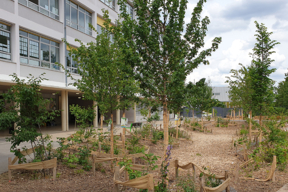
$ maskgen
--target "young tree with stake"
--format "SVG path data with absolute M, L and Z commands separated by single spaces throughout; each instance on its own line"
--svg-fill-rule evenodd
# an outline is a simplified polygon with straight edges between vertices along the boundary
M 185 27 L 184 23 L 185 13 L 188 1 L 186 0 L 169 1 L 165 0 L 134 0 L 134 7 L 137 17 L 137 21 L 131 19 L 130 15 L 126 12 L 125 1 L 121 0 L 119 2 L 122 13 L 121 14 L 124 19 L 122 23 L 123 25 L 123 33 L 135 55 L 138 55 L 141 60 L 135 63 L 135 68 L 138 72 L 134 75 L 140 84 L 141 92 L 141 96 L 153 99 L 163 106 L 164 144 L 166 148 L 168 144 L 168 129 L 169 109 L 173 110 L 171 104 L 177 102 L 177 95 L 172 92 L 183 92 L 184 86 L 177 86 L 184 83 L 187 76 L 190 73 L 201 64 L 209 64 L 207 57 L 218 48 L 222 38 L 218 37 L 213 40 L 211 48 L 200 51 L 204 46 L 204 40 L 207 31 L 207 27 L 210 22 L 208 17 L 201 19 L 201 14 L 206 0 L 199 0 L 192 14 L 190 22 Z

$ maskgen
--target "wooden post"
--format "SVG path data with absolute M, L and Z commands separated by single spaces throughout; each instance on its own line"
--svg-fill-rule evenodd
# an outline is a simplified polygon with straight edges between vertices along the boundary
M 275 170 L 272 176 L 272 182 L 275 182 L 275 171 L 277 170 Z M 273 162 L 276 162 L 277 160 L 275 154 L 273 157 Z M 272 164 L 273 166 L 273 163 Z
M 227 180 L 229 178 L 227 169 L 225 172 L 225 180 Z M 226 192 L 230 192 L 229 184 L 226 189 Z
M 175 173 L 177 179 L 178 176 L 178 160 L 176 158 L 175 163 Z
M 234 139 L 232 135 L 232 148 L 231 146 L 232 150 L 234 146 Z
M 192 164 L 193 174 L 194 182 L 196 182 L 196 169 L 194 164 Z
M 95 177 L 95 155 L 92 155 L 92 164 L 93 174 Z
M 234 113 L 234 122 L 236 117 L 235 110 L 235 108 L 233 111 Z
M 11 170 L 9 169 L 9 165 L 13 164 L 12 163 L 12 160 L 10 156 L 8 159 L 8 174 L 9 182 L 11 182 L 11 178 L 12 178 L 11 174 Z
M 56 174 L 57 162 L 57 157 L 53 158 L 56 160 L 56 164 L 53 169 L 53 179 L 55 182 L 56 178 Z
M 98 140 L 98 145 L 99 153 L 101 153 L 101 144 L 99 138 Z
M 249 114 L 250 114 L 250 118 L 249 129 L 249 140 L 251 143 L 252 133 L 251 134 L 252 127 L 252 111 L 250 111 Z
M 119 174 L 120 167 L 119 166 L 115 166 L 115 174 L 114 172 L 115 176 L 115 180 L 119 180 L 120 174 L 119 176 L 120 172 Z M 119 185 L 114 183 L 114 192 L 119 192 L 120 190 L 119 189 Z
M 212 117 L 214 117 L 214 108 L 212 108 Z
M 245 145 L 244 152 L 244 161 L 247 161 L 248 160 L 247 151 L 247 147 Z
M 126 128 L 123 128 L 123 140 L 122 138 L 123 145 L 124 153 L 125 155 L 125 141 L 126 137 L 125 139 L 126 135 Z M 123 113 L 122 117 L 123 115 L 123 118 L 125 118 L 125 114 L 126 116 L 125 111 L 124 109 Z
M 200 179 L 200 192 L 204 192 L 204 174 Z

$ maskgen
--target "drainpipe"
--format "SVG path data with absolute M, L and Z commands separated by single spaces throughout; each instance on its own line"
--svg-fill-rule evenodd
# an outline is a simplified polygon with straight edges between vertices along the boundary
M 64 48 L 65 54 L 64 52 L 65 58 L 65 85 L 67 88 L 67 72 L 66 74 L 67 68 L 67 47 L 65 43 Z M 64 39 L 66 40 L 67 35 L 66 34 L 66 2 L 65 0 L 63 1 L 64 3 Z

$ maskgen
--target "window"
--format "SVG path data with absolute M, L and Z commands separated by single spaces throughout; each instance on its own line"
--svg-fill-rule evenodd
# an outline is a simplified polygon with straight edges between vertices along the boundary
M 33 9 L 42 13 L 43 14 L 55 19 L 59 20 L 59 0 L 19 0 L 19 3 L 23 5 Z
M 60 53 L 59 52 L 59 43 L 55 42 L 39 36 L 25 32 L 20 30 L 19 34 L 20 38 L 20 62 L 26 64 L 32 65 L 35 66 L 39 66 L 52 69 L 59 70 L 59 66 L 54 63 L 59 62 Z
M 90 27 L 89 28 L 89 23 L 92 23 L 92 14 L 69 0 L 66 0 L 66 21 L 67 25 L 79 30 L 89 35 L 92 35 L 92 31 Z
M 2 59 L 6 59 L 11 60 L 11 56 L 10 33 L 10 27 L 4 24 L 1 24 L 0 22 L 0 58 Z
M 126 13 L 130 15 L 131 17 L 132 20 L 133 18 L 133 8 L 130 4 L 126 3 L 125 2 L 126 9 Z
M 102 2 L 114 10 L 115 10 L 115 0 L 101 0 Z
M 213 93 L 213 95 L 220 95 L 220 93 Z
M 69 52 L 67 49 L 66 55 L 67 69 L 68 70 L 70 71 L 68 72 L 74 73 L 78 73 L 77 65 L 77 61 L 76 61 L 73 59 L 74 55 L 71 55 L 70 57 Z

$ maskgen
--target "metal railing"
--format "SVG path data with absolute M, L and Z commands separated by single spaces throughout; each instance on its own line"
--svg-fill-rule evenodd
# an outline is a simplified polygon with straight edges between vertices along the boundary
M 43 8 L 40 6 L 28 0 L 18 0 L 19 4 L 21 4 L 32 9 L 41 13 L 54 19 L 59 20 L 59 15 L 57 15 L 44 8 Z

